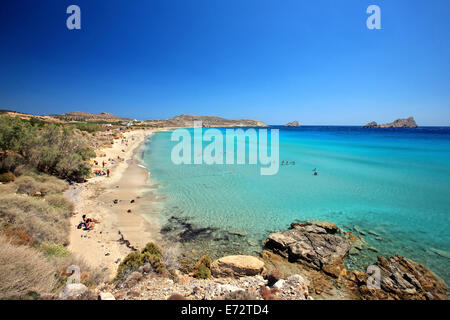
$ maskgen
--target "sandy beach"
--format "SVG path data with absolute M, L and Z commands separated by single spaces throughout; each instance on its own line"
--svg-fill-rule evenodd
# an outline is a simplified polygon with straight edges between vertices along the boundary
M 128 253 L 132 251 L 131 247 L 138 249 L 142 248 L 147 242 L 159 240 L 159 227 L 156 222 L 151 223 L 139 213 L 143 206 L 150 206 L 149 200 L 144 201 L 141 197 L 147 184 L 149 176 L 149 171 L 139 165 L 139 155 L 146 140 L 155 131 L 149 130 L 124 132 L 123 139 L 115 139 L 111 148 L 105 148 L 97 151 L 98 157 L 94 159 L 102 166 L 102 161 L 107 162 L 103 170 L 110 169 L 110 177 L 104 176 L 97 176 L 90 179 L 85 183 L 75 185 L 66 192 L 66 196 L 74 202 L 76 214 L 71 218 L 71 226 L 69 250 L 86 261 L 91 266 L 100 268 L 107 272 L 113 277 L 120 262 Z M 93 230 L 87 231 L 75 228 L 82 219 L 82 214 L 86 214 L 88 218 L 94 218 L 100 221 Z

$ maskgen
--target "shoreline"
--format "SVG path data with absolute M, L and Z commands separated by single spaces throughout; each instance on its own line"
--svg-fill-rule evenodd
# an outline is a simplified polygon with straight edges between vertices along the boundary
M 70 218 L 70 243 L 68 247 L 69 251 L 85 260 L 87 264 L 109 272 L 109 278 L 114 277 L 121 260 L 135 248 L 139 250 L 151 241 L 159 242 L 160 238 L 159 231 L 160 227 L 157 223 L 157 218 L 150 222 L 142 213 L 142 207 L 151 205 L 151 200 L 142 198 L 148 184 L 150 171 L 141 164 L 140 154 L 143 147 L 155 130 L 140 130 L 125 132 L 122 139 L 114 139 L 114 143 L 111 148 L 96 150 L 100 155 L 95 158 L 98 163 L 107 162 L 105 169 L 110 169 L 110 177 L 103 176 L 90 178 L 86 183 L 74 185 L 65 194 L 75 205 L 75 215 Z M 75 227 L 82 219 L 82 214 L 86 214 L 88 218 L 95 218 L 101 222 L 96 224 L 93 230 L 85 231 Z M 121 161 L 117 160 L 119 155 Z M 108 159 L 115 159 L 109 162 Z

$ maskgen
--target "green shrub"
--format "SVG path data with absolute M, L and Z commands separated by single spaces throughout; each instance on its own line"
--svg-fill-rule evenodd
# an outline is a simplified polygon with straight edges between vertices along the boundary
M 8 172 L 0 174 L 0 182 L 5 183 L 12 182 L 16 179 L 15 175 L 11 172 Z
M 208 267 L 203 264 L 199 264 L 194 273 L 194 275 L 196 278 L 203 279 L 209 279 L 211 275 L 210 270 Z
M 146 263 L 150 263 L 153 269 L 156 273 L 165 274 L 165 266 L 162 260 L 162 250 L 158 246 L 153 243 L 147 243 L 147 245 L 143 248 L 141 252 L 132 252 L 128 254 L 125 258 L 120 264 L 117 271 L 116 280 L 120 280 L 124 278 L 129 274 L 137 270 Z
M 197 263 L 197 265 L 203 264 L 204 265 L 208 268 L 211 268 L 212 261 L 209 255 L 205 255 L 200 258 L 200 259 Z
M 34 120 L 30 122 L 17 117 L 15 118 L 4 116 L 0 116 L 0 169 L 4 170 L 13 171 L 20 165 L 26 165 L 34 167 L 40 171 L 54 175 L 58 175 L 65 174 L 72 177 L 85 177 L 86 169 L 87 165 L 86 161 L 93 156 L 92 150 L 88 148 L 88 142 L 79 132 L 75 133 L 73 125 L 62 126 L 53 124 L 48 124 Z M 80 128 L 91 132 L 97 131 L 102 128 L 95 124 L 79 124 Z
M 162 263 L 161 255 L 145 253 L 141 253 L 144 257 L 144 261 L 147 262 L 149 262 L 155 272 L 160 274 L 164 274 L 165 272 L 165 266 L 163 262 Z
M 162 251 L 159 246 L 151 242 L 148 242 L 145 247 L 142 249 L 142 253 L 147 253 L 153 255 L 162 255 Z
M 82 131 L 87 131 L 85 132 L 93 133 L 98 131 L 102 131 L 102 127 L 100 125 L 93 123 L 76 123 L 78 124 L 74 124 L 74 127 Z
M 205 279 L 209 279 L 211 275 L 211 274 L 210 270 L 212 261 L 209 255 L 203 255 L 195 265 L 194 270 L 194 275 L 196 278 Z
M 70 253 L 67 249 L 67 248 L 62 245 L 58 244 L 52 244 L 44 242 L 40 244 L 38 248 L 47 256 L 54 257 L 65 257 L 70 255 Z
M 145 262 L 144 257 L 140 252 L 130 252 L 124 259 L 120 264 L 117 271 L 116 279 L 119 280 L 123 279 L 126 275 L 130 273 L 139 269 L 139 267 L 143 266 Z

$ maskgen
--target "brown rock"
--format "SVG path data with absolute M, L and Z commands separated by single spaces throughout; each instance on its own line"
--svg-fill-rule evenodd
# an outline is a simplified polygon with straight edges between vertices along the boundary
M 423 265 L 401 256 L 396 255 L 388 258 L 379 256 L 375 265 L 380 269 L 379 280 L 380 287 L 378 290 L 370 281 L 369 275 L 363 276 L 355 274 L 359 284 L 359 291 L 364 299 L 372 299 L 419 300 L 446 300 L 448 295 L 448 288 L 444 282 L 436 275 Z
M 236 255 L 232 256 L 226 256 L 214 261 L 211 265 L 211 272 L 214 277 L 231 277 L 252 276 L 256 275 L 263 274 L 265 270 L 264 266 L 264 262 L 257 258 L 253 256 L 241 255 Z
M 291 122 L 290 122 L 284 125 L 285 126 L 292 127 L 296 127 L 300 126 L 299 122 L 297 121 L 293 121 Z
M 293 224 L 291 229 L 282 232 L 269 235 L 265 242 L 265 247 L 293 262 L 299 262 L 317 270 L 321 270 L 326 273 L 334 277 L 338 277 L 344 269 L 344 259 L 351 247 L 347 240 L 334 234 L 337 228 L 334 224 L 319 222 L 320 223 Z
M 273 269 L 267 273 L 266 279 L 268 280 L 268 286 L 272 286 L 279 280 L 284 278 L 284 276 L 282 272 L 278 269 Z

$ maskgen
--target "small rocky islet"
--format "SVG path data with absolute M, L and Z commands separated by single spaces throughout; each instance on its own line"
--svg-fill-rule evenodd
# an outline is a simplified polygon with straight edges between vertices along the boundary
M 298 121 L 293 121 L 291 122 L 290 122 L 284 125 L 286 127 L 299 127 L 300 125 Z
M 162 275 L 155 273 L 148 267 L 132 273 L 120 281 L 106 283 L 90 290 L 73 289 L 76 296 L 70 296 L 70 290 L 65 290 L 61 299 L 131 299 L 136 300 L 149 299 L 200 300 L 290 300 L 335 299 L 392 300 L 447 300 L 449 291 L 446 284 L 426 267 L 407 258 L 396 255 L 389 257 L 378 256 L 377 260 L 367 271 L 347 270 L 343 261 L 354 249 L 357 253 L 368 247 L 364 239 L 350 231 L 341 230 L 333 222 L 320 222 L 292 223 L 288 230 L 270 234 L 265 241 L 263 250 L 259 257 L 242 255 L 225 256 L 210 263 L 208 267 L 210 276 L 205 279 L 197 279 L 193 273 L 183 273 L 176 269 Z
M 382 124 L 378 125 L 375 121 L 370 122 L 364 126 L 362 127 L 365 128 L 418 128 L 418 126 L 414 119 L 414 117 L 408 117 L 410 118 L 402 119 L 398 119 L 391 123 Z

